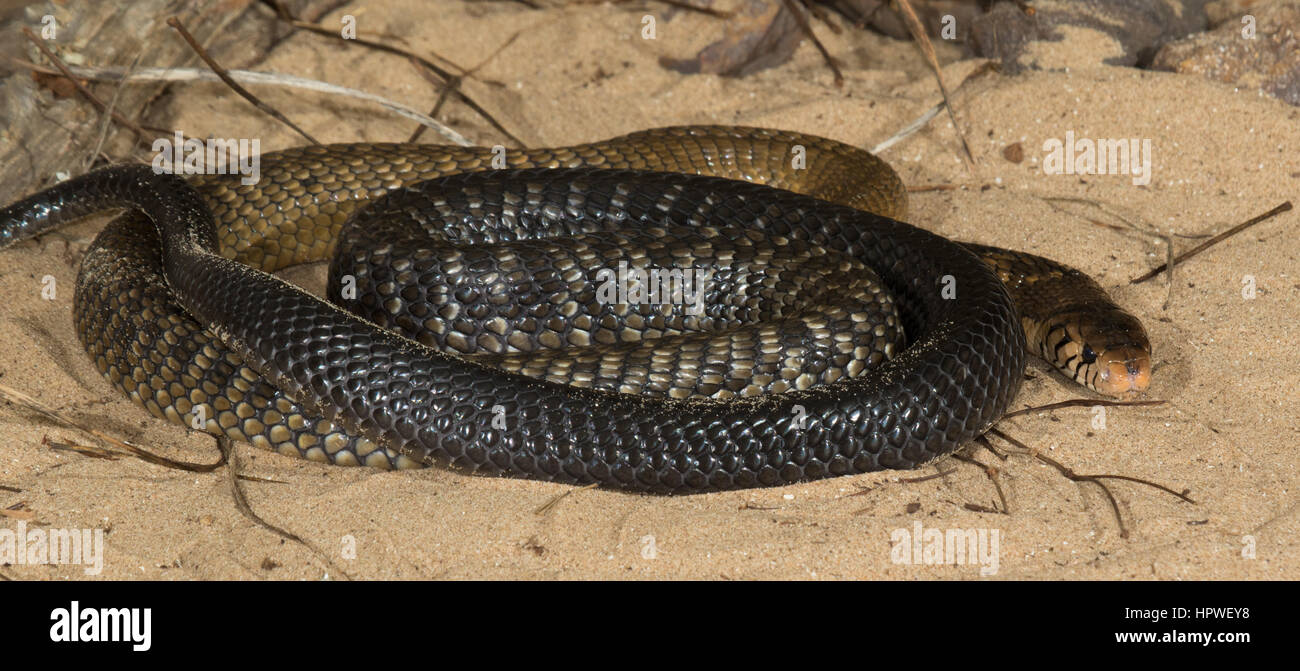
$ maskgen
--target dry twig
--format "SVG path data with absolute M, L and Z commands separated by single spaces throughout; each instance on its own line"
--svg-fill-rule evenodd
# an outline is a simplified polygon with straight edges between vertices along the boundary
M 182 37 L 199 56 L 225 84 L 260 110 L 286 125 L 313 144 L 320 145 L 317 140 L 277 110 L 259 99 L 233 79 L 227 70 L 214 60 L 189 32 L 178 18 L 173 16 L 167 20 L 167 24 L 178 31 Z

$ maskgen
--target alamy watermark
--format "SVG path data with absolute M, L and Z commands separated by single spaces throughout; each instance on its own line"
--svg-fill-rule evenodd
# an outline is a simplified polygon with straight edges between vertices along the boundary
M 181 131 L 176 131 L 174 139 L 161 137 L 154 140 L 150 148 L 156 153 L 151 164 L 157 174 L 169 173 L 180 175 L 213 174 L 239 174 L 243 185 L 254 185 L 260 180 L 260 139 L 231 139 L 211 138 L 204 140 L 193 138 L 186 139 Z
M 1043 162 L 1042 169 L 1045 174 L 1060 175 L 1111 175 L 1130 174 L 1134 185 L 1140 186 L 1149 184 L 1151 176 L 1151 157 L 1152 147 L 1150 139 L 1106 139 L 1076 138 L 1073 130 L 1065 132 L 1065 139 L 1051 138 L 1044 142 L 1043 149 L 1047 154 Z
M 0 528 L 0 565 L 50 565 L 54 564 L 85 565 L 84 574 L 93 576 L 103 572 L 104 529 L 50 529 L 34 528 L 29 530 L 25 521 L 19 521 L 16 529 Z
M 689 305 L 685 312 L 690 315 L 702 314 L 705 289 L 712 276 L 712 271 L 693 268 L 630 268 L 626 260 L 619 262 L 617 271 L 609 268 L 600 269 L 596 275 L 597 286 L 596 299 L 601 304 L 653 304 Z
M 920 521 L 915 521 L 911 530 L 899 527 L 891 532 L 891 561 L 896 564 L 948 565 L 978 565 L 981 576 L 995 575 L 999 568 L 1000 542 L 1000 530 L 983 528 L 953 529 L 924 528 Z
M 50 641 L 58 642 L 130 642 L 134 651 L 148 651 L 151 647 L 151 608 L 106 608 L 82 607 L 78 601 L 72 601 L 68 608 L 56 608 L 51 611 Z

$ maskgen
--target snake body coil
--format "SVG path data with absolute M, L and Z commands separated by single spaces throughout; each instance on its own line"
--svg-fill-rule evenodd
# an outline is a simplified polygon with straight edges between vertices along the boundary
M 476 471 L 661 492 L 690 492 L 778 484 L 924 463 L 983 433 L 1003 414 L 1021 383 L 1026 348 L 1052 352 L 1077 379 L 1104 391 L 1141 391 L 1150 372 L 1145 333 L 1087 277 L 1045 259 L 994 248 L 966 247 L 890 218 L 905 213 L 905 193 L 893 170 L 866 152 L 829 140 L 794 133 L 733 127 L 686 127 L 642 132 L 602 143 L 508 154 L 509 170 L 486 171 L 494 154 L 488 149 L 406 145 L 341 145 L 290 150 L 261 157 L 262 181 L 243 187 L 236 177 L 158 175 L 144 165 L 107 168 L 53 187 L 0 211 L 0 248 L 84 214 L 116 206 L 132 209 L 108 225 L 85 256 L 76 297 L 77 331 L 102 373 L 154 414 L 282 451 L 334 463 L 400 467 L 439 463 Z M 423 273 L 439 254 L 387 259 L 389 276 L 346 264 L 371 254 L 345 247 L 331 274 L 365 280 L 371 321 L 356 316 L 263 272 L 331 256 L 337 239 L 350 240 L 404 216 L 456 243 L 534 245 L 563 236 L 605 237 L 644 234 L 667 241 L 664 253 L 700 245 L 698 236 L 735 239 L 756 231 L 781 251 L 838 255 L 840 269 L 873 268 L 892 297 L 863 304 L 896 311 L 906 348 L 859 342 L 836 351 L 864 351 L 875 367 L 821 385 L 782 384 L 784 393 L 748 396 L 696 375 L 719 398 L 678 398 L 651 366 L 644 382 L 664 394 L 624 394 L 516 374 L 461 356 L 472 339 L 491 352 L 565 337 L 589 340 L 659 325 L 620 307 L 597 319 L 563 321 L 573 289 L 512 275 L 520 264 L 509 250 L 495 255 L 516 265 L 479 268 L 460 252 L 442 254 L 443 264 L 538 296 L 553 311 L 543 320 L 484 291 L 436 325 L 460 353 L 443 353 L 375 325 L 386 314 L 412 322 L 432 318 L 417 292 L 386 285 L 390 275 L 411 274 L 436 293 Z M 548 254 L 552 279 L 583 275 Z M 549 367 L 575 379 L 597 379 L 567 363 Z M 740 241 L 748 256 L 770 256 L 768 248 Z M 790 167 L 795 149 L 806 154 L 806 170 Z M 475 325 L 456 332 L 465 314 L 477 311 Z M 814 356 L 811 371 L 827 374 Z M 351 217 L 355 234 L 339 228 Z

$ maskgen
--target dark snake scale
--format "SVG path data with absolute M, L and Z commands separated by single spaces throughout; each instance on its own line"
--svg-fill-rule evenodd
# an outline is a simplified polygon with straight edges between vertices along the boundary
M 111 208 L 128 208 L 102 230 L 83 260 L 75 298 L 76 331 L 97 366 L 112 383 L 156 416 L 311 460 L 391 468 L 441 464 L 472 471 L 658 492 L 691 492 L 773 485 L 925 463 L 980 435 L 1002 416 L 1022 382 L 1026 350 L 1044 357 L 1078 382 L 1109 395 L 1143 392 L 1150 377 L 1150 348 L 1143 328 L 1082 273 L 1038 256 L 951 241 L 895 220 L 906 214 L 906 194 L 895 172 L 869 153 L 831 140 L 790 132 L 738 127 L 682 127 L 654 130 L 569 148 L 507 151 L 505 170 L 492 170 L 493 150 L 427 145 L 357 144 L 297 148 L 261 156 L 261 181 L 243 186 L 238 175 L 173 176 L 142 166 L 110 167 L 71 179 L 0 210 L 0 249 L 79 217 Z M 696 301 L 608 300 L 600 272 L 619 268 L 705 272 Z M 328 303 L 267 273 L 286 266 L 332 258 Z

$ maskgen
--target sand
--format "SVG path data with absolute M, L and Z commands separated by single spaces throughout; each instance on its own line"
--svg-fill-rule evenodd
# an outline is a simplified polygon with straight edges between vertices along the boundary
M 0 509 L 22 504 L 0 528 L 104 528 L 106 549 L 98 579 L 549 578 L 834 579 L 1295 579 L 1300 477 L 1295 399 L 1300 395 L 1300 350 L 1297 346 L 1297 215 L 1292 211 L 1225 242 L 1154 281 L 1128 283 L 1164 259 L 1169 239 L 1178 251 L 1300 194 L 1300 111 L 1266 96 L 1189 76 L 1092 65 L 1114 47 L 1101 43 L 1093 60 L 1048 44 L 1038 60 L 1044 69 L 1012 78 L 986 73 L 963 85 L 953 99 L 976 162 L 968 168 L 946 114 L 883 154 L 910 185 L 960 185 L 913 194 L 911 222 L 951 237 L 1018 248 L 1067 261 L 1091 274 L 1146 323 L 1155 346 L 1154 407 L 1105 409 L 1075 408 L 1004 420 L 998 427 L 1080 473 L 1127 475 L 1187 491 L 1194 504 L 1133 482 L 1111 482 L 1127 538 L 1100 488 L 1072 482 L 1030 456 L 973 450 L 971 456 L 996 468 L 1007 511 L 985 470 L 950 458 L 918 471 L 868 474 L 777 488 L 667 498 L 433 470 L 403 473 L 326 466 L 237 446 L 240 467 L 249 504 L 262 518 L 307 542 L 286 541 L 240 513 L 232 498 L 227 472 L 185 473 L 131 460 L 106 461 L 50 450 L 41 441 L 82 442 L 88 438 L 12 404 L 0 404 Z M 688 57 L 718 34 L 717 20 L 691 13 L 658 14 L 657 40 L 640 39 L 642 10 L 631 6 L 593 5 L 534 10 L 512 3 L 439 2 L 364 2 L 326 16 L 327 26 L 351 12 L 362 31 L 382 31 L 480 69 L 465 89 L 530 146 L 579 143 L 662 124 L 729 123 L 788 128 L 871 148 L 940 100 L 935 83 L 914 46 L 854 30 L 817 30 L 844 66 L 845 86 L 838 90 L 814 47 L 805 43 L 788 64 L 742 79 L 673 73 L 658 66 L 659 56 Z M 0 381 L 102 430 L 184 461 L 209 462 L 218 457 L 211 438 L 155 419 L 110 388 L 82 351 L 72 326 L 71 301 L 78 260 L 102 219 L 0 253 Z M 280 43 L 261 66 L 367 90 L 422 110 L 432 106 L 437 93 L 399 58 L 298 34 Z M 154 121 L 198 136 L 260 137 L 264 152 L 303 142 L 217 85 L 193 84 L 154 107 Z M 413 125 L 358 101 L 260 89 L 257 93 L 322 141 L 404 141 Z M 1042 170 L 1045 141 L 1076 137 L 1150 139 L 1151 183 L 1137 187 L 1129 175 L 1049 175 Z M 894 539 L 921 529 L 997 532 L 996 572 L 965 563 L 902 563 Z M 1095 397 L 1034 361 L 1016 407 Z M 4 576 L 19 579 L 86 579 L 81 566 L 20 564 L 0 567 Z M 502 138 L 459 106 L 441 120 L 487 145 Z M 955 84 L 980 66 L 941 44 L 947 80 Z M 316 267 L 286 275 L 318 291 L 323 273 Z M 40 297 L 45 275 L 55 278 L 56 300 Z M 1012 164 L 1003 151 L 1018 142 L 1025 160 Z

